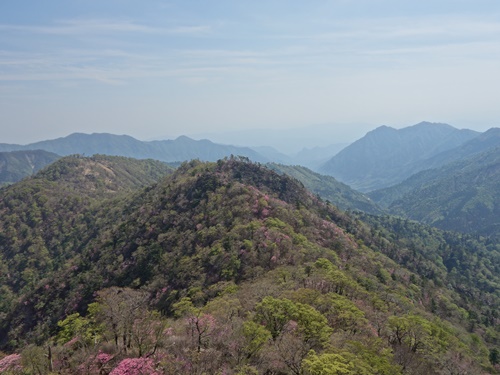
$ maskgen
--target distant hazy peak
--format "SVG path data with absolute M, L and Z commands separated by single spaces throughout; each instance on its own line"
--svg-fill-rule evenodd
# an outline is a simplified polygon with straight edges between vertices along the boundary
M 185 135 L 181 135 L 179 136 L 175 139 L 175 141 L 186 142 L 192 142 L 195 140 Z
M 394 128 L 386 125 L 382 125 L 368 132 L 367 135 L 369 134 L 380 133 L 391 132 L 395 132 L 398 130 Z
M 456 129 L 456 128 L 448 124 L 444 123 L 438 123 L 426 121 L 422 121 L 422 122 L 416 124 L 408 127 L 406 128 L 425 127 L 440 127 L 452 129 Z

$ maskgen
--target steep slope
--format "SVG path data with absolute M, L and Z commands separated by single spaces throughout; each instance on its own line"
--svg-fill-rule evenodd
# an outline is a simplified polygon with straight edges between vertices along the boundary
M 24 178 L 32 175 L 47 165 L 61 157 L 53 153 L 40 150 L 35 150 L 33 151 L 22 151 L 0 152 L 0 186 L 13 183 L 19 181 Z
M 87 155 L 101 154 L 117 156 L 123 156 L 141 159 L 149 158 L 167 162 L 173 162 L 197 159 L 208 161 L 213 161 L 232 155 L 241 155 L 260 162 L 268 162 L 269 160 L 258 153 L 249 148 L 215 144 L 207 140 L 196 141 L 185 136 L 181 136 L 174 140 L 143 142 L 129 136 L 100 133 L 90 134 L 74 133 L 66 137 L 43 141 L 27 145 L 18 145 L 0 144 L 0 151 L 25 150 L 41 149 L 64 156 L 76 154 Z
M 171 175 L 146 188 L 127 195 L 110 193 L 104 172 L 93 173 L 92 183 L 83 190 L 93 192 L 91 204 L 68 205 L 64 197 L 82 195 L 79 179 L 87 180 L 81 168 L 50 168 L 33 179 L 52 188 L 50 197 L 30 193 L 43 206 L 58 211 L 61 218 L 74 214 L 74 223 L 42 216 L 2 194 L 2 244 L 9 240 L 9 246 L 1 247 L 1 346 L 15 348 L 33 341 L 40 346 L 24 348 L 26 365 L 38 359 L 59 373 L 110 373 L 113 368 L 140 363 L 150 374 L 171 373 L 236 373 L 314 374 L 322 368 L 339 368 L 345 373 L 388 374 L 414 373 L 437 374 L 447 371 L 481 374 L 495 371 L 488 361 L 488 350 L 498 343 L 498 315 L 498 246 L 442 234 L 420 226 L 407 231 L 400 222 L 401 236 L 394 232 L 396 226 L 377 222 L 366 224 L 313 196 L 297 181 L 252 163 L 233 158 L 215 163 L 185 162 Z M 448 259 L 460 243 L 460 267 L 485 275 L 486 281 L 455 272 Z M 45 230 L 65 224 L 55 242 L 44 245 Z M 28 248 L 12 252 L 12 245 L 27 240 L 24 231 L 42 238 L 27 241 Z M 3 191 L 13 196 L 28 188 L 26 180 Z M 49 346 L 55 360 L 48 364 L 44 350 Z M 391 257 L 409 265 L 407 269 L 397 264 Z M 58 195 L 55 185 L 61 179 L 62 189 Z M 422 242 L 415 238 L 418 229 L 422 231 Z M 58 259 L 58 267 L 48 265 L 52 259 Z M 53 248 L 61 249 L 59 254 L 50 254 Z M 42 353 L 38 358 L 28 353 Z
M 380 127 L 368 133 L 362 138 L 345 148 L 321 167 L 320 172 L 331 175 L 354 188 L 363 192 L 371 191 L 396 184 L 415 173 L 426 168 L 424 161 L 440 153 L 458 146 L 474 138 L 479 133 L 469 130 L 458 130 L 449 125 L 423 122 L 416 125 L 398 130 L 385 126 Z
M 433 225 L 439 228 L 496 237 L 500 239 L 500 147 L 487 152 L 435 169 L 420 172 L 396 186 L 370 194 L 372 198 L 387 206 L 390 212 Z
M 319 195 L 323 199 L 329 201 L 334 205 L 343 210 L 360 210 L 368 213 L 377 214 L 382 214 L 384 211 L 365 195 L 354 190 L 330 176 L 321 175 L 301 166 L 288 166 L 272 163 L 266 165 L 271 169 L 280 173 L 286 174 L 302 182 L 307 189 L 314 193 Z

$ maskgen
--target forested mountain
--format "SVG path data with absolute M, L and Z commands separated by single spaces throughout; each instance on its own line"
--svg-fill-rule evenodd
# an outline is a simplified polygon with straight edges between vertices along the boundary
M 377 214 L 381 214 L 385 211 L 365 195 L 336 180 L 335 178 L 314 172 L 307 168 L 302 166 L 289 166 L 273 163 L 267 164 L 268 168 L 295 178 L 304 184 L 307 189 L 318 195 L 323 199 L 329 201 L 337 207 L 343 210 L 360 210 L 368 213 Z
M 50 371 L 65 374 L 203 374 L 485 374 L 498 372 L 499 316 L 499 244 L 435 230 L 407 221 L 363 215 L 351 216 L 310 194 L 299 181 L 236 157 L 208 164 L 197 161 L 182 164 L 173 174 L 151 182 L 167 172 L 161 164 L 103 157 L 85 158 L 69 157 L 59 160 L 39 174 L 0 191 L 0 339 L 3 350 L 16 351 L 0 360 L 0 370 L 44 374 Z M 147 180 L 153 184 L 141 189 L 141 181 Z
M 182 135 L 174 140 L 155 141 L 145 142 L 126 135 L 117 135 L 102 133 L 85 134 L 79 133 L 74 133 L 66 137 L 38 142 L 26 145 L 0 144 L 0 151 L 27 150 L 41 149 L 64 156 L 78 154 L 90 156 L 96 154 L 101 154 L 117 156 L 123 156 L 141 159 L 153 159 L 168 162 L 184 161 L 194 159 L 213 161 L 232 155 L 239 155 L 247 157 L 254 161 L 265 162 L 271 161 L 250 148 L 216 144 L 208 140 L 194 140 Z
M 20 295 L 35 288 L 42 280 L 47 280 L 62 268 L 67 266 L 66 262 L 76 255 L 79 249 L 98 229 L 88 225 L 90 221 L 98 222 L 103 219 L 93 216 L 95 206 L 100 204 L 103 199 L 112 199 L 147 185 L 172 172 L 172 168 L 161 162 L 149 160 L 138 160 L 119 157 L 106 157 L 97 155 L 91 158 L 75 157 L 66 157 L 55 162 L 35 176 L 0 190 L 0 319 L 5 330 L 6 315 Z M 0 333 L 0 340 L 4 341 L 6 337 Z
M 19 181 L 24 178 L 32 175 L 47 165 L 57 160 L 60 156 L 56 155 L 56 154 L 40 150 L 32 150 L 28 151 L 0 152 L 0 186 L 13 183 Z
M 396 186 L 369 194 L 373 199 L 388 208 L 390 212 L 426 223 L 444 229 L 470 233 L 475 233 L 500 239 L 500 146 L 489 151 L 452 163 L 440 168 L 423 171 L 413 176 Z
M 319 170 L 321 173 L 328 174 L 358 190 L 365 192 L 383 188 L 399 183 L 413 174 L 428 168 L 428 159 L 448 150 L 456 148 L 480 134 L 470 130 L 460 130 L 446 124 L 440 124 L 423 122 L 416 125 L 398 130 L 386 126 L 382 126 L 368 133 L 362 138 L 348 146 L 323 165 Z

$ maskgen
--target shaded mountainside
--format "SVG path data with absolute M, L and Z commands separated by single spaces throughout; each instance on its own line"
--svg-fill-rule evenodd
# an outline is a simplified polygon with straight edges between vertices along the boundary
M 266 162 L 270 160 L 250 148 L 216 144 L 208 140 L 194 140 L 184 136 L 171 140 L 145 142 L 126 135 L 117 135 L 102 133 L 87 134 L 73 133 L 67 137 L 43 141 L 27 145 L 20 145 L 0 144 L 0 151 L 41 149 L 64 156 L 78 154 L 90 156 L 96 154 L 130 157 L 140 159 L 153 159 L 168 162 L 184 161 L 194 159 L 213 161 L 232 155 L 239 155 L 247 157 L 254 161 Z
M 7 184 L 11 184 L 34 174 L 47 165 L 61 157 L 56 154 L 41 150 L 31 150 L 29 151 L 22 151 L 0 152 L 0 186 Z
M 365 195 L 336 180 L 332 177 L 323 175 L 312 171 L 305 167 L 299 166 L 287 166 L 273 163 L 267 165 L 267 167 L 280 173 L 286 174 L 302 182 L 307 189 L 314 193 L 319 195 L 323 199 L 329 201 L 334 205 L 343 210 L 359 210 L 373 214 L 382 214 L 384 211 L 369 198 Z
M 386 206 L 390 212 L 429 224 L 442 229 L 471 233 L 500 238 L 500 147 L 445 166 L 441 168 L 423 171 L 406 180 L 402 183 L 390 188 L 374 192 L 370 196 L 381 204 Z
M 459 130 L 449 125 L 424 122 L 413 126 L 397 130 L 386 126 L 382 126 L 368 133 L 362 138 L 345 148 L 322 166 L 320 172 L 330 175 L 358 190 L 365 192 L 383 188 L 399 183 L 413 174 L 427 168 L 426 160 L 438 154 L 459 146 L 477 136 L 479 133 L 469 130 Z
M 182 164 L 174 173 L 127 194 L 111 192 L 106 168 L 121 176 L 111 165 L 103 169 L 100 162 L 86 176 L 85 171 L 94 167 L 95 159 L 62 159 L 32 179 L 25 180 L 0 192 L 0 268 L 0 338 L 3 349 L 20 349 L 24 364 L 65 374 L 90 373 L 126 373 L 125 366 L 138 366 L 148 373 L 306 374 L 336 373 L 353 374 L 390 374 L 495 373 L 496 357 L 495 347 L 499 342 L 499 276 L 498 245 L 442 232 L 401 221 L 390 225 L 371 216 L 352 217 L 308 192 L 300 182 L 256 164 L 233 158 L 212 163 L 194 161 Z M 50 346 L 52 363 L 47 361 L 46 349 Z M 468 268 L 472 274 L 456 272 Z M 24 205 L 25 196 L 33 199 Z M 82 179 L 90 184 L 82 188 Z

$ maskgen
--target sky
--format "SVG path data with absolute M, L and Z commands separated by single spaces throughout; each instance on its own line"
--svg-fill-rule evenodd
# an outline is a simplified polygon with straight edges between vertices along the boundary
M 74 132 L 127 134 L 142 140 L 175 138 L 180 135 L 210 134 L 252 129 L 286 130 L 314 125 L 343 129 L 341 142 L 352 141 L 367 126 L 387 125 L 399 128 L 425 121 L 443 122 L 458 127 L 483 131 L 500 123 L 500 0 L 486 0 L 184 0 L 170 1 L 148 0 L 6 0 L 0 3 L 0 143 L 26 143 L 65 136 Z

